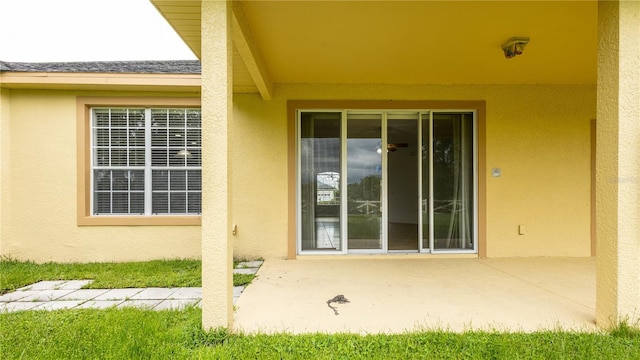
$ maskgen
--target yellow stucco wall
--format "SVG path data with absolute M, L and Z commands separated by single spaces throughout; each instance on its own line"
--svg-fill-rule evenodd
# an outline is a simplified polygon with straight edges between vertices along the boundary
M 10 111 L 10 91 L 6 89 L 0 89 L 0 255 L 4 253 L 5 242 L 3 240 L 3 235 L 6 229 L 4 223 L 7 218 L 2 216 L 9 211 L 10 195 L 8 190 L 9 186 L 9 178 L 11 173 L 10 168 L 9 156 L 10 139 L 9 135 L 10 131 L 9 115 Z
M 486 100 L 486 148 L 487 180 L 487 255 L 491 257 L 512 256 L 590 256 L 590 173 L 590 122 L 596 115 L 596 87 L 591 85 L 545 85 L 425 86 L 343 85 L 283 85 L 276 86 L 273 101 L 263 101 L 258 95 L 234 94 L 234 119 L 230 127 L 230 145 L 233 191 L 232 199 L 233 209 L 232 222 L 238 225 L 238 234 L 234 239 L 235 255 L 241 257 L 285 257 L 287 253 L 287 131 L 286 101 L 290 99 L 319 100 Z M 494 178 L 490 176 L 491 167 L 502 169 L 502 177 Z M 526 235 L 518 235 L 519 224 L 526 225 Z
M 536 85 L 525 86 L 505 85 L 468 86 L 296 85 L 276 85 L 273 101 L 264 101 L 256 94 L 234 94 L 233 120 L 229 126 L 230 175 L 232 212 L 230 222 L 237 225 L 238 233 L 232 238 L 235 257 L 284 258 L 287 254 L 287 99 L 347 100 L 485 100 L 486 104 L 487 204 L 487 255 L 491 257 L 510 256 L 590 256 L 590 122 L 596 114 L 596 86 Z M 7 91 L 3 90 L 1 204 L 2 254 L 37 261 L 117 261 L 183 257 L 200 258 L 200 226 L 77 226 L 76 190 L 76 96 L 105 96 L 83 92 L 12 90 L 9 104 Z M 492 178 L 489 171 L 497 166 L 502 169 L 502 178 Z M 518 235 L 519 224 L 525 224 L 527 231 L 525 235 Z M 14 165 L 7 171 L 7 162 Z
M 76 96 L 141 96 L 141 94 L 53 91 L 15 90 L 11 92 L 9 111 L 5 111 L 6 95 L 3 89 L 2 123 L 2 243 L 1 254 L 21 259 L 30 259 L 38 262 L 53 261 L 123 261 L 165 258 L 200 258 L 200 226 L 77 226 L 77 167 L 76 144 Z M 5 142 L 7 121 L 10 129 L 9 146 Z M 7 160 L 12 164 L 8 172 L 5 164 Z M 7 197 L 10 198 L 11 207 L 7 207 Z M 172 95 L 162 92 L 163 98 Z M 143 96 L 154 96 L 151 92 Z

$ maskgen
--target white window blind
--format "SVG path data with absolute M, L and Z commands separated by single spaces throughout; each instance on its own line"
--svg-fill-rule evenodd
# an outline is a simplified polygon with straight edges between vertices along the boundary
M 94 215 L 148 215 L 171 214 L 199 214 L 201 210 L 201 110 L 194 108 L 93 108 L 92 113 L 92 207 Z

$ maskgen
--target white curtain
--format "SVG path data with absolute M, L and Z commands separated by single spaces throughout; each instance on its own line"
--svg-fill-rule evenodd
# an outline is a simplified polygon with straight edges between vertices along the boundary
M 453 146 L 453 184 L 451 198 L 451 213 L 446 242 L 446 248 L 451 248 L 464 249 L 473 248 L 473 225 L 472 221 L 473 217 L 473 167 L 472 128 L 473 122 L 470 114 L 461 114 L 454 117 L 452 126 L 453 130 L 452 142 Z

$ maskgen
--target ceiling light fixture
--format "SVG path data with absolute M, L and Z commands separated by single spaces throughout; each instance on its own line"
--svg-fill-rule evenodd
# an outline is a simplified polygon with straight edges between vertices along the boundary
M 179 151 L 174 155 L 174 158 L 185 158 L 189 159 L 193 158 L 193 156 L 191 152 L 185 149 L 183 149 Z

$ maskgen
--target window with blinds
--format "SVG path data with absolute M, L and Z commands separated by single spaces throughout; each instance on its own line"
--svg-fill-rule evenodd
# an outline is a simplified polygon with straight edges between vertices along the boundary
M 94 215 L 180 215 L 201 213 L 201 110 L 196 108 L 93 108 L 92 113 L 91 127 L 92 169 L 92 209 Z

